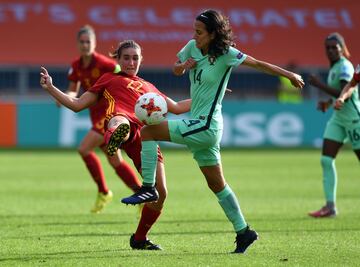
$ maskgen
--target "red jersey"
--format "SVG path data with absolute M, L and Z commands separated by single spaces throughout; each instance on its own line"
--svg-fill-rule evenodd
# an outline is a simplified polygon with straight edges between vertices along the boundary
M 96 52 L 94 52 L 92 58 L 91 62 L 88 67 L 84 68 L 83 66 L 81 57 L 80 57 L 72 62 L 71 67 L 68 73 L 68 80 L 76 83 L 80 81 L 82 89 L 87 90 L 93 86 L 100 76 L 107 72 L 113 72 L 115 69 L 117 64 L 114 60 Z
M 110 58 L 98 53 L 94 52 L 92 58 L 92 60 L 89 66 L 85 68 L 83 66 L 81 57 L 75 60 L 72 64 L 70 69 L 68 73 L 68 80 L 75 82 L 75 83 L 80 82 L 82 89 L 86 91 L 93 86 L 100 77 L 105 73 L 109 72 L 113 72 L 116 68 L 116 62 Z M 103 134 L 103 129 L 105 117 L 104 118 L 101 114 L 104 107 L 98 104 L 89 108 L 90 112 L 90 116 L 92 124 L 92 129 L 102 134 Z
M 140 96 L 146 93 L 151 92 L 157 93 L 161 95 L 166 99 L 166 96 L 159 91 L 154 85 L 136 76 L 129 76 L 123 73 L 113 74 L 115 73 L 107 73 L 100 77 L 93 87 L 87 91 L 98 94 L 98 104 L 105 107 L 103 111 L 103 116 L 111 116 L 117 114 L 123 114 L 131 121 L 141 126 L 144 124 L 138 120 L 134 112 L 134 109 L 136 102 Z
M 360 81 L 360 64 L 358 64 L 355 70 L 354 75 L 353 77 L 355 81 L 359 83 Z

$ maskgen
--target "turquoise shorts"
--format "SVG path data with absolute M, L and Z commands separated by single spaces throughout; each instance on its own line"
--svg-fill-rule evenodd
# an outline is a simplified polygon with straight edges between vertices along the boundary
M 220 152 L 220 143 L 222 135 L 222 129 L 209 129 L 206 125 L 206 120 L 192 119 L 187 120 L 169 120 L 168 125 L 170 136 L 171 142 L 179 144 L 184 144 L 190 149 L 193 154 L 194 159 L 195 159 L 200 167 L 209 166 L 214 166 L 220 164 L 221 159 Z
M 348 141 L 350 141 L 353 150 L 357 150 L 360 149 L 360 120 L 356 120 L 351 122 L 343 122 L 338 120 L 334 118 L 331 118 L 327 123 L 324 134 L 324 139 L 328 139 L 336 141 L 340 143 L 345 143 Z

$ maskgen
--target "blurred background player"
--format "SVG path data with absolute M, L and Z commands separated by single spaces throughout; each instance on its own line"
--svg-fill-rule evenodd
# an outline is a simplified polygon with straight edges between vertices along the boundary
M 100 54 L 95 51 L 96 45 L 96 37 L 94 29 L 90 25 L 86 25 L 77 32 L 77 41 L 80 57 L 73 61 L 70 69 L 68 73 L 69 86 L 66 94 L 75 97 L 79 95 L 80 89 L 87 91 L 104 73 L 111 72 L 118 72 L 120 68 L 113 59 Z M 78 151 L 82 158 L 91 176 L 98 188 L 98 192 L 96 200 L 90 212 L 97 213 L 101 212 L 105 205 L 112 200 L 113 194 L 106 184 L 105 175 L 99 158 L 94 151 L 97 146 L 102 150 L 105 151 L 104 141 L 103 137 L 104 131 L 104 119 L 103 112 L 104 106 L 97 104 L 89 108 L 92 127 L 88 132 L 81 142 Z M 105 153 L 108 161 L 114 169 L 116 173 L 130 189 L 134 191 L 138 190 L 141 184 L 134 171 L 126 161 L 122 157 L 120 151 L 118 151 L 111 157 Z
M 298 104 L 302 103 L 303 99 L 303 97 L 301 93 L 298 89 L 299 88 L 294 87 L 291 82 L 288 78 L 282 76 L 278 76 L 279 80 L 277 96 L 278 100 L 279 103 L 288 104 Z M 290 61 L 284 68 L 292 72 L 297 72 L 297 66 L 295 62 L 294 61 Z
M 309 213 L 309 216 L 317 218 L 332 217 L 337 216 L 336 201 L 337 179 L 337 172 L 335 164 L 335 159 L 340 149 L 349 137 L 353 149 L 360 160 L 360 139 L 358 134 L 360 133 L 360 111 L 359 96 L 356 88 L 351 95 L 351 97 L 343 106 L 340 110 L 335 110 L 327 123 L 323 137 L 322 153 L 321 158 L 321 163 L 323 174 L 323 186 L 326 202 L 324 206 L 318 210 Z M 319 102 L 318 107 L 322 112 L 326 112 L 331 105 L 333 98 L 338 98 L 342 90 L 348 82 L 352 79 L 354 71 L 353 65 L 348 59 L 350 55 L 343 37 L 338 33 L 330 33 L 325 40 L 325 50 L 330 66 L 326 84 L 314 75 L 310 76 L 309 83 L 322 91 L 332 97 L 332 98 L 324 102 Z
M 155 86 L 137 76 L 138 71 L 142 60 L 141 48 L 136 42 L 129 40 L 120 43 L 113 55 L 117 60 L 121 67 L 121 72 L 117 73 L 106 73 L 90 88 L 78 98 L 64 94 L 52 84 L 52 79 L 45 68 L 41 68 L 41 77 L 40 82 L 41 86 L 59 102 L 70 109 L 76 112 L 87 108 L 95 104 L 103 106 L 102 115 L 106 116 L 105 127 L 107 130 L 105 138 L 108 142 L 110 137 L 120 140 L 121 147 L 127 154 L 131 158 L 139 173 L 141 173 L 141 143 L 140 130 L 143 125 L 135 116 L 134 111 L 134 107 L 137 100 L 142 94 L 149 92 L 155 92 L 161 94 Z M 133 249 L 160 250 L 161 247 L 153 243 L 147 238 L 147 234 L 152 226 L 160 216 L 167 193 L 164 165 L 162 155 L 158 147 L 155 157 L 157 162 L 156 181 L 156 187 L 159 193 L 157 203 L 147 203 L 143 208 L 139 224 L 135 233 L 130 237 L 130 245 Z M 163 95 L 167 102 L 169 112 L 178 114 L 190 111 L 191 100 L 185 100 L 177 103 Z M 118 144 L 114 147 L 109 145 L 108 151 L 112 154 L 118 151 Z
M 353 79 L 345 86 L 340 95 L 336 100 L 334 106 L 335 109 L 340 110 L 344 105 L 345 101 L 347 101 L 350 99 L 355 102 L 356 100 L 356 91 L 358 90 L 357 86 L 360 81 L 360 64 L 358 64 L 355 70 L 353 77 Z
M 206 179 L 208 186 L 217 197 L 220 205 L 233 226 L 236 233 L 236 247 L 233 253 L 243 253 L 258 237 L 257 233 L 249 228 L 242 213 L 236 195 L 224 179 L 220 153 L 220 144 L 223 128 L 221 105 L 225 92 L 232 68 L 242 64 L 271 74 L 284 76 L 291 80 L 293 85 L 301 88 L 304 84 L 301 76 L 265 62 L 257 60 L 240 52 L 234 46 L 232 31 L 228 19 L 215 10 L 207 10 L 197 16 L 194 22 L 194 36 L 178 54 L 178 59 L 173 68 L 174 75 L 182 75 L 188 70 L 191 84 L 191 119 L 165 121 L 157 125 L 144 126 L 141 131 L 142 143 L 142 151 L 143 185 L 141 190 L 121 201 L 126 204 L 139 204 L 145 202 L 156 201 L 155 176 L 156 165 L 157 141 L 168 141 L 187 145 Z

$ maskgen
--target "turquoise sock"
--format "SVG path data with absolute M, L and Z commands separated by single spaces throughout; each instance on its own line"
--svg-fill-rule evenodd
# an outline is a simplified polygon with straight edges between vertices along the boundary
M 333 158 L 326 156 L 322 155 L 321 158 L 321 164 L 323 171 L 323 185 L 326 201 L 335 203 L 336 199 L 337 181 L 337 174 L 336 170 L 335 161 Z
M 155 184 L 156 171 L 158 155 L 157 150 L 158 152 L 158 147 L 157 142 L 153 141 L 142 141 L 142 145 L 141 158 L 142 169 L 143 185 L 146 186 L 154 186 Z
M 220 205 L 224 211 L 227 217 L 233 225 L 234 229 L 237 233 L 241 232 L 247 225 L 244 218 L 242 213 L 237 199 L 234 193 L 228 185 L 226 185 L 224 189 L 216 194 L 217 197 Z

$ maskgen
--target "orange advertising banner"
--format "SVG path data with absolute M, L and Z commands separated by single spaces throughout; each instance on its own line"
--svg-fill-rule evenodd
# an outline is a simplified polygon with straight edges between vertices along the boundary
M 0 100 L 0 121 L 2 122 L 3 126 L 1 131 L 0 132 L 0 146 L 5 147 L 11 147 L 16 145 L 17 139 L 16 141 L 17 133 L 17 124 L 16 126 L 17 118 L 16 105 L 15 103 L 5 102 L 1 102 Z
M 354 64 L 360 60 L 360 39 L 359 35 L 360 23 L 360 1 L 352 0 L 329 0 L 277 1 L 257 0 L 253 1 L 175 0 L 170 1 L 156 0 L 149 1 L 145 0 L 130 1 L 94 0 L 60 0 L 56 1 L 44 0 L 30 0 L 24 1 L 0 1 L 0 65 L 16 64 L 27 65 L 67 65 L 77 56 L 76 41 L 76 34 L 79 28 L 85 24 L 90 24 L 95 28 L 97 36 L 97 51 L 106 54 L 114 49 L 120 40 L 133 39 L 143 47 L 144 67 L 170 67 L 176 60 L 176 54 L 193 36 L 193 20 L 199 12 L 209 8 L 221 10 L 229 17 L 236 39 L 238 49 L 251 56 L 277 64 L 284 65 L 292 60 L 303 66 L 328 66 L 324 50 L 324 39 L 330 32 L 340 32 L 345 38 Z

